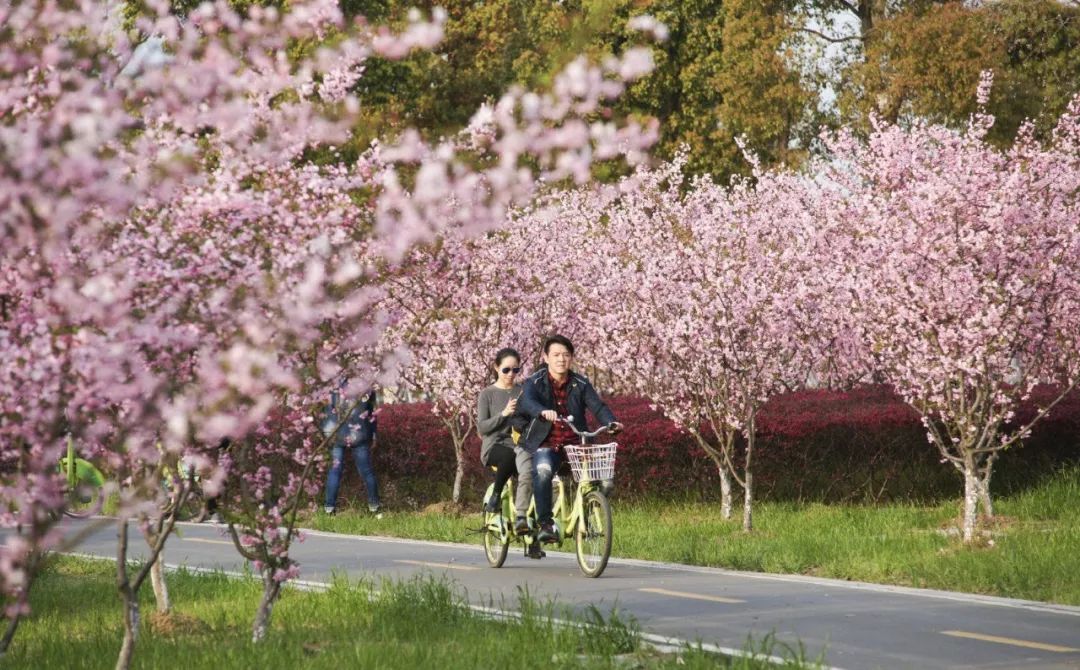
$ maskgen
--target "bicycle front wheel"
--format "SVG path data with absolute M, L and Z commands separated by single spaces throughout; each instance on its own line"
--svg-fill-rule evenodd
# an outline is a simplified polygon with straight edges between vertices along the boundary
M 575 535 L 577 560 L 580 570 L 588 577 L 599 577 L 605 569 L 611 552 L 612 540 L 612 515 L 609 501 L 601 491 L 591 491 L 583 497 L 582 516 L 577 525 Z
M 504 563 L 508 554 L 510 538 L 506 532 L 500 533 L 493 525 L 487 524 L 485 528 L 483 541 L 486 557 L 490 566 L 494 568 L 500 568 Z
M 84 519 L 92 516 L 100 511 L 105 501 L 102 487 L 106 484 L 91 464 L 80 458 L 76 458 L 75 465 L 75 479 L 68 483 L 67 491 L 64 496 L 64 513 L 74 519 Z M 63 457 L 60 461 L 60 469 L 67 470 L 67 459 Z

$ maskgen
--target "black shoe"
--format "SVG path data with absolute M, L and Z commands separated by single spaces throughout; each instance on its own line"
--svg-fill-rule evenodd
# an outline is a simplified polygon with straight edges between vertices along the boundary
M 540 542 L 546 544 L 554 543 L 558 541 L 558 535 L 555 530 L 553 523 L 549 522 L 541 523 L 541 529 L 537 537 Z
M 485 513 L 493 514 L 499 511 L 499 500 L 496 498 L 492 498 L 484 503 L 483 509 Z
M 515 534 L 519 536 L 526 535 L 530 532 L 530 527 L 526 518 L 520 516 L 516 518 L 514 529 Z
M 546 554 L 537 542 L 532 542 L 527 546 L 526 555 L 529 558 L 538 560 L 544 558 Z

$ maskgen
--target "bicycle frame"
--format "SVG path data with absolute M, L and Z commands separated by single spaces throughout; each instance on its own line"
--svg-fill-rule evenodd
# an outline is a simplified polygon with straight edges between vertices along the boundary
M 574 536 L 584 513 L 584 498 L 590 492 L 599 488 L 599 482 L 591 481 L 568 482 L 562 477 L 556 475 L 553 481 L 554 500 L 552 506 L 552 516 L 559 531 L 557 544 L 560 548 L 566 539 Z M 516 513 L 510 480 L 504 485 L 501 495 L 501 511 L 494 522 L 499 525 L 497 529 L 502 540 L 512 539 L 524 543 L 526 547 L 536 541 L 535 534 L 536 502 L 534 494 L 526 516 L 534 530 L 525 536 L 516 536 L 503 520 L 514 518 Z M 606 426 L 590 433 L 578 431 L 572 423 L 572 416 L 559 419 L 568 423 L 581 440 L 582 445 L 588 444 L 588 440 L 609 430 Z M 568 505 L 567 486 L 573 486 L 573 502 Z M 484 497 L 485 501 L 491 493 L 490 486 Z
M 76 482 L 75 475 L 75 457 L 74 442 L 71 436 L 69 435 L 66 441 L 66 479 L 68 487 L 74 487 Z
M 558 480 L 558 490 L 555 502 L 553 506 L 553 516 L 560 528 L 559 546 L 566 539 L 573 536 L 577 531 L 577 526 L 583 515 L 583 507 L 585 494 L 599 487 L 597 483 L 588 481 L 580 482 L 576 484 L 567 483 L 561 476 Z M 566 490 L 567 486 L 574 486 L 573 503 L 567 510 L 567 501 Z
M 586 494 L 600 486 L 595 482 L 581 482 L 576 485 L 557 476 L 553 482 L 554 499 L 551 511 L 556 525 L 560 530 L 558 543 L 559 547 L 567 538 L 572 537 L 583 514 L 584 498 Z M 501 512 L 495 516 L 493 523 L 499 524 L 497 529 L 502 540 L 510 539 L 523 542 L 526 546 L 536 541 L 535 536 L 536 502 L 533 496 L 526 516 L 535 531 L 523 536 L 515 536 L 505 520 L 514 518 L 516 514 L 512 490 L 513 479 L 504 486 L 500 500 Z M 574 486 L 572 503 L 568 502 L 567 488 Z M 490 484 L 486 495 L 490 494 Z
M 96 487 L 102 486 L 106 480 L 104 474 L 95 466 L 91 462 L 77 456 L 73 439 L 69 435 L 66 440 L 66 455 L 62 457 L 58 466 L 59 471 L 64 475 L 67 488 L 72 489 L 81 482 L 87 482 Z

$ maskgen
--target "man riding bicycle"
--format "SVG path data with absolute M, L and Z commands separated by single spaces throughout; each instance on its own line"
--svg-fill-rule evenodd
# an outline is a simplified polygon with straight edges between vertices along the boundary
M 552 543 L 558 541 L 552 514 L 552 482 L 563 460 L 562 449 L 565 445 L 577 443 L 577 437 L 570 427 L 557 420 L 561 417 L 571 416 L 573 425 L 583 432 L 587 429 L 585 413 L 587 409 L 614 434 L 623 428 L 586 377 L 571 370 L 575 348 L 569 339 L 561 335 L 552 335 L 545 340 L 543 359 L 546 366 L 534 373 L 525 381 L 518 412 L 530 420 L 518 447 L 533 454 L 534 481 L 534 494 L 540 531 L 537 537 L 541 543 Z

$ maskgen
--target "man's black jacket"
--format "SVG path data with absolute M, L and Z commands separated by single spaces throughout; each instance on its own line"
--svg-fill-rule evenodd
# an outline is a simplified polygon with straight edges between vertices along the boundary
M 551 431 L 552 424 L 539 417 L 543 411 L 556 409 L 549 371 L 545 365 L 527 378 L 517 411 L 529 421 L 518 446 L 530 452 L 535 452 Z M 588 379 L 582 375 L 571 371 L 568 380 L 567 410 L 573 418 L 572 424 L 580 431 L 587 430 L 586 409 L 590 411 L 603 426 L 617 421 L 614 415 L 603 401 Z

